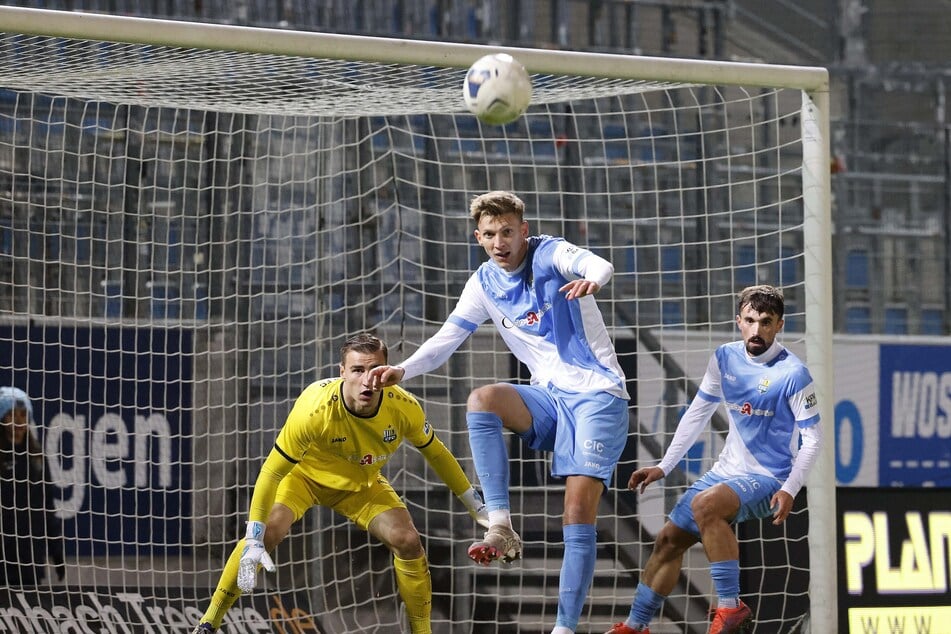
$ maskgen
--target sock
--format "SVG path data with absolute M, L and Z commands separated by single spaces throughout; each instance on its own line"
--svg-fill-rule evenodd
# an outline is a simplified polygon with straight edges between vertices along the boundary
M 502 422 L 499 416 L 486 412 L 468 412 L 466 416 L 469 433 L 469 438 L 473 461 L 488 511 L 510 508 L 509 493 L 509 464 L 507 447 L 502 434 Z
M 734 608 L 739 606 L 739 582 L 740 568 L 738 560 L 725 560 L 727 561 L 711 562 L 711 575 L 716 592 L 718 596 L 718 607 L 727 607 Z
M 575 634 L 573 629 L 563 626 L 555 626 L 551 633 L 552 634 Z
M 241 555 L 244 547 L 244 539 L 241 539 L 233 550 L 226 563 L 208 607 L 200 622 L 209 622 L 215 629 L 219 628 L 226 614 L 241 595 L 241 591 L 237 586 L 237 573 Z
M 626 623 L 630 627 L 634 629 L 642 629 L 647 627 L 654 616 L 658 612 L 666 597 L 655 592 L 647 585 L 641 582 L 637 587 L 630 614 Z
M 512 528 L 510 509 L 498 509 L 487 512 L 490 526 L 499 524 L 507 526 L 508 528 Z
M 405 605 L 412 634 L 431 634 L 432 583 L 425 555 L 416 559 L 406 560 L 394 556 L 394 569 L 398 591 Z
M 593 524 L 572 524 L 563 526 L 563 532 L 565 547 L 564 557 L 561 569 L 559 587 L 559 598 L 556 621 L 556 625 L 568 627 L 572 632 L 577 625 L 593 578 L 596 558 L 596 530 Z

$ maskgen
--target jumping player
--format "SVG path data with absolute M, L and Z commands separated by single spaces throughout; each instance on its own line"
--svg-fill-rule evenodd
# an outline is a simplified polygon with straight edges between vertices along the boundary
M 440 367 L 480 324 L 490 319 L 511 352 L 531 370 L 531 385 L 498 383 L 474 389 L 467 400 L 467 423 L 474 462 L 489 512 L 490 526 L 483 540 L 470 546 L 468 555 L 483 566 L 496 560 L 509 561 L 521 556 L 521 541 L 512 525 L 510 514 L 508 452 L 502 430 L 507 428 L 533 449 L 553 452 L 552 475 L 565 478 L 563 529 L 565 550 L 560 576 L 558 612 L 552 634 L 572 634 L 576 628 L 595 571 L 597 506 L 626 442 L 628 427 L 628 393 L 616 353 L 593 295 L 611 280 L 614 268 L 608 261 L 563 239 L 549 236 L 530 236 L 522 200 L 509 191 L 492 191 L 473 198 L 469 212 L 476 225 L 474 237 L 490 257 L 470 277 L 455 307 L 440 330 L 399 366 L 382 366 L 372 371 L 374 387 L 393 385 Z

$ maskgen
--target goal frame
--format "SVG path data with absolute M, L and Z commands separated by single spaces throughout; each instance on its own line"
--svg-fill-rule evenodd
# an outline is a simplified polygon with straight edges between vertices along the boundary
M 33 35 L 290 56 L 466 68 L 477 57 L 502 50 L 516 56 L 530 73 L 600 77 L 702 84 L 797 89 L 802 93 L 801 119 L 804 232 L 805 351 L 819 401 L 820 414 L 829 430 L 833 427 L 831 223 L 829 126 L 830 118 L 829 72 L 824 68 L 547 50 L 345 35 L 114 16 L 0 6 L 0 31 Z M 810 619 L 813 632 L 834 631 L 837 625 L 834 443 L 829 440 L 809 478 Z

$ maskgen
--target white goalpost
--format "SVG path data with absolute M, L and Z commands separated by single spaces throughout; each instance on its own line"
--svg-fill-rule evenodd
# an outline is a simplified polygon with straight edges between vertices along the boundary
M 726 428 L 719 417 L 670 478 L 637 497 L 624 489 L 633 468 L 659 460 L 715 346 L 734 338 L 734 294 L 749 283 L 782 286 L 788 300 L 784 343 L 805 358 L 816 383 L 827 446 L 787 526 L 740 528 L 743 596 L 762 631 L 823 633 L 837 630 L 836 594 L 828 75 L 824 69 L 411 41 L 0 7 L 0 384 L 21 387 L 34 399 L 35 428 L 50 463 L 47 484 L 64 531 L 66 577 L 0 591 L 0 623 L 9 631 L 190 631 L 204 610 L 228 553 L 242 533 L 252 484 L 294 398 L 310 381 L 337 374 L 338 348 L 351 333 L 371 329 L 388 341 L 392 362 L 406 357 L 440 326 L 481 255 L 472 240 L 467 200 L 489 189 L 511 189 L 526 201 L 531 232 L 561 235 L 612 260 L 616 276 L 597 298 L 616 342 L 631 394 L 629 444 L 599 513 L 599 564 L 582 620 L 583 631 L 603 631 L 625 617 L 654 536 L 683 486 L 711 465 Z M 561 490 L 545 459 L 513 444 L 512 507 L 526 557 L 510 567 L 479 569 L 464 554 L 478 528 L 412 448 L 399 452 L 385 469 L 423 536 L 433 579 L 433 625 L 436 632 L 533 632 L 554 622 L 561 554 Z M 309 512 L 276 553 L 277 571 L 229 613 L 223 632 L 397 632 L 403 626 L 388 552 L 342 519 L 323 509 Z M 525 378 L 493 331 L 480 329 L 442 369 L 407 384 L 475 483 L 464 420 L 466 396 L 477 385 Z M 525 116 L 507 126 L 486 126 L 466 111 L 460 91 L 466 67 L 483 54 L 504 50 L 515 56 L 533 76 L 533 102 Z M 681 580 L 651 632 L 705 633 L 711 594 L 708 565 L 700 548 L 688 551 Z M 4 524 L 3 538 L 40 529 Z

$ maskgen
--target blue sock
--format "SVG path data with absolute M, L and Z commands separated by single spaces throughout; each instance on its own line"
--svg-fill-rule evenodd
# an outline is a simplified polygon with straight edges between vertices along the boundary
M 641 581 L 637 587 L 627 625 L 635 629 L 647 627 L 650 623 L 661 607 L 666 597 L 655 592 L 648 586 Z
M 474 465 L 488 511 L 510 508 L 509 489 L 510 477 L 508 451 L 503 435 L 501 418 L 495 414 L 486 412 L 468 412 L 466 416 L 469 433 L 469 439 Z
M 716 592 L 721 606 L 732 607 L 737 607 L 738 603 L 740 590 L 739 586 L 740 568 L 738 560 L 727 560 L 711 563 L 711 575 Z
M 555 626 L 564 626 L 574 630 L 578 623 L 593 578 L 597 553 L 595 526 L 590 524 L 572 524 L 563 526 L 565 550 L 560 576 L 559 591 L 559 601 Z

